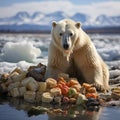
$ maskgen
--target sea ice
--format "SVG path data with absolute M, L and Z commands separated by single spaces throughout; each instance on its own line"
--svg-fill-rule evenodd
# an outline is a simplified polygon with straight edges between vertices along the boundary
M 40 56 L 41 52 L 42 51 L 38 48 L 34 47 L 32 43 L 31 42 L 23 41 L 21 42 L 17 42 L 15 43 L 11 42 L 7 42 L 4 46 L 2 50 L 3 54 L 2 55 L 3 60 L 9 62 L 18 62 L 23 60 L 29 62 L 34 62 L 37 58 L 38 57 Z

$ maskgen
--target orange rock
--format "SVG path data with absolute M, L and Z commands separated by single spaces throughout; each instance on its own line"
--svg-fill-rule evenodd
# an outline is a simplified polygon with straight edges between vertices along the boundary
M 90 93 L 96 93 L 96 88 L 94 87 L 92 87 L 88 89 L 87 92 Z
M 62 95 L 66 95 L 68 93 L 69 87 L 67 85 L 61 84 L 60 83 L 56 86 L 59 87 L 61 89 Z
M 71 87 L 75 85 L 78 85 L 80 83 L 76 80 L 72 79 L 67 83 L 67 86 Z
M 66 85 L 67 82 L 65 81 L 63 77 L 59 77 L 58 80 L 57 78 L 58 84 L 62 84 Z
M 83 83 L 82 87 L 83 86 L 87 91 L 90 87 L 91 89 L 91 85 L 87 83 Z
M 98 95 L 96 93 L 88 93 L 84 96 L 86 96 L 86 98 L 96 98 L 94 99 L 98 98 Z

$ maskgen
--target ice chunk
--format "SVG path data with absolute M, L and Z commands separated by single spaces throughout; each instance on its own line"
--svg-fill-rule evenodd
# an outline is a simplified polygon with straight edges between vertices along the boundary
M 16 62 L 24 60 L 28 62 L 34 62 L 34 60 L 38 59 L 36 58 L 40 56 L 41 52 L 42 51 L 38 48 L 34 47 L 32 43 L 31 42 L 23 41 L 21 42 L 17 42 L 15 43 L 11 42 L 7 42 L 3 48 L 2 50 L 3 54 L 3 56 L 2 56 L 5 61 L 12 62 Z

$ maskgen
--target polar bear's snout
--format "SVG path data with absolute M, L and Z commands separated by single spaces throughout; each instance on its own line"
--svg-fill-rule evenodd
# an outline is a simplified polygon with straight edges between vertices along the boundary
M 62 45 L 65 50 L 67 50 L 71 48 L 71 43 L 72 45 L 70 37 L 68 36 L 70 35 L 64 35 L 62 39 Z
M 67 43 L 63 44 L 63 47 L 66 51 L 69 47 L 69 44 L 65 44 Z

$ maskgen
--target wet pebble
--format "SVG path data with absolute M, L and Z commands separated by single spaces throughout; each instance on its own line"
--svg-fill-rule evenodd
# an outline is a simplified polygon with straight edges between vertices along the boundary
M 98 111 L 100 108 L 100 103 L 97 99 L 91 98 L 90 97 L 86 103 L 87 110 L 92 111 Z
M 113 79 L 118 77 L 119 75 L 120 77 L 120 70 L 116 69 L 117 70 L 110 70 L 110 79 Z
M 110 101 L 105 104 L 108 106 L 120 106 L 120 101 L 119 100 L 117 101 Z
M 98 100 L 93 98 L 88 98 L 88 102 L 87 100 L 86 105 L 87 107 L 92 106 L 99 106 L 100 104 Z

